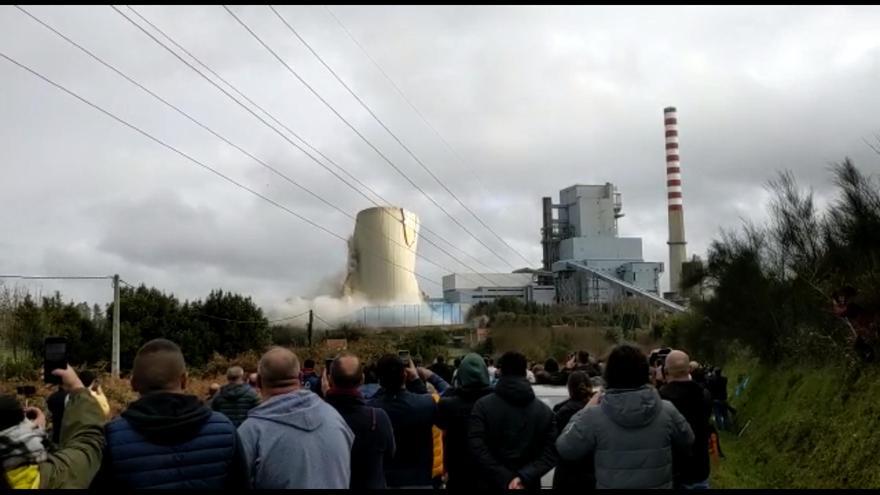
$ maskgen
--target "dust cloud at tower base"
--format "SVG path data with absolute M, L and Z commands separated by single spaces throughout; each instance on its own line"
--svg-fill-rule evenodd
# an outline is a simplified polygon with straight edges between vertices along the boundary
M 383 304 L 418 304 L 423 302 L 424 298 L 415 275 L 415 265 L 419 226 L 418 216 L 402 208 L 394 207 L 376 207 L 363 210 L 357 214 L 354 233 L 349 242 L 349 254 L 348 271 L 343 291 L 346 296 L 362 298 L 372 303 Z

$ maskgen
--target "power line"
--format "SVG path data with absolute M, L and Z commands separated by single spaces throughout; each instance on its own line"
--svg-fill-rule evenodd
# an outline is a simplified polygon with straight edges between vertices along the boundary
M 330 328 L 334 326 L 332 325 L 318 315 L 318 314 L 315 313 L 313 314 L 316 319 L 322 322 Z
M 385 78 L 390 83 L 405 102 L 409 105 L 425 124 L 440 140 L 453 155 L 465 166 L 464 160 L 461 156 L 430 122 L 407 96 L 399 86 L 356 38 L 332 10 L 328 5 L 324 5 L 325 8 L 351 40 L 364 54 L 374 65 Z M 478 182 L 485 192 L 489 189 L 485 186 L 476 173 L 470 171 L 470 175 Z
M 12 279 L 35 280 L 101 280 L 112 279 L 114 276 L 43 276 L 21 275 L 0 275 L 0 279 Z M 0 56 L 11 60 L 0 52 Z
M 289 143 L 307 156 L 316 163 L 376 206 L 381 206 L 371 198 L 345 180 L 324 164 L 270 124 L 191 64 L 114 6 L 111 6 L 116 12 L 196 73 L 219 90 L 225 95 L 247 111 L 264 125 L 270 128 Z M 361 185 L 387 203 L 387 201 L 340 166 L 331 160 L 293 131 L 275 118 L 267 111 L 258 105 L 183 47 L 167 34 L 129 5 L 127 8 L 176 46 L 232 89 L 284 128 L 304 144 L 344 172 Z M 422 237 L 427 242 L 472 272 L 480 276 L 493 285 L 498 285 L 426 237 Z M 160 100 L 167 104 L 218 137 L 218 135 L 176 107 L 160 98 Z M 242 149 L 224 139 L 229 144 L 244 152 Z M 424 231 L 431 232 L 427 227 L 420 226 Z M 446 271 L 455 272 L 448 268 L 440 266 Z M 290 182 L 297 185 L 292 179 L 286 178 Z M 141 85 L 130 81 L 147 91 Z M 259 162 L 261 161 L 252 156 L 250 156 Z M 439 238 L 443 237 L 434 234 Z
M 111 112 L 83 97 L 62 85 L 50 79 L 42 74 L 0 51 L 0 56 L 15 65 L 100 112 L 121 124 L 139 133 L 154 142 L 185 158 L 189 161 L 271 204 L 284 211 L 346 243 L 346 238 L 294 211 L 289 208 L 237 181 L 145 131 L 121 118 Z M 401 266 L 389 260 L 384 261 L 405 270 L 436 285 L 440 284 L 409 269 Z
M 529 260 L 507 242 L 468 206 L 398 137 L 335 71 L 325 61 L 315 50 L 299 33 L 272 5 L 267 5 L 273 12 L 291 32 L 318 60 L 348 92 L 393 139 L 461 206 L 483 226 L 507 247 L 527 263 L 532 264 Z
M 299 81 L 342 121 L 363 141 L 372 149 L 387 163 L 413 186 L 417 190 L 445 214 L 465 232 L 483 246 L 493 255 L 511 268 L 515 267 L 504 259 L 494 250 L 477 237 L 451 214 L 438 202 L 416 183 L 359 131 L 310 85 L 282 58 L 269 46 L 245 23 L 227 6 L 223 5 L 224 9 L 240 24 Z
M 212 319 L 234 323 L 249 324 L 274 323 L 296 319 L 301 317 L 309 313 L 309 311 L 292 316 L 269 320 L 264 318 L 260 320 L 237 320 L 225 318 L 198 312 L 196 315 Z
M 289 133 L 311 150 L 338 169 L 349 178 L 381 200 L 384 204 L 388 205 L 392 203 L 319 150 L 278 119 L 274 115 L 250 98 L 209 66 L 203 62 L 164 31 L 131 6 L 126 7 L 177 48 L 187 55 L 243 99 L 259 110 L 271 120 Z M 487 270 L 492 271 L 486 265 L 427 227 L 421 224 L 420 228 L 423 232 L 423 238 L 430 244 L 472 272 L 480 273 L 434 242 L 424 234 L 429 233 L 438 239 L 444 241 L 454 250 L 471 259 Z M 375 205 L 380 206 L 377 202 L 338 176 L 324 164 L 312 157 L 308 156 L 314 161 L 359 194 Z M 159 41 L 150 36 L 155 42 L 179 58 L 180 57 Z M 190 66 L 195 71 L 213 85 L 217 86 L 215 82 L 206 77 L 195 68 Z M 269 126 L 276 133 L 281 132 L 273 127 Z M 242 103 L 232 98 L 237 104 L 242 105 Z M 133 22 L 127 16 L 123 16 L 130 22 Z M 491 280 L 486 278 L 490 284 L 494 284 Z M 134 23 L 142 31 L 147 32 Z M 260 122 L 268 126 L 264 121 Z M 281 134 L 281 138 L 287 138 Z
M 177 112 L 206 131 L 239 151 L 259 164 L 315 198 L 353 220 L 355 217 L 299 183 L 233 142 L 213 130 L 180 108 L 141 84 L 78 43 L 52 27 L 20 6 L 16 5 L 19 10 L 41 25 L 66 41 L 132 84 Z M 452 271 L 451 269 L 439 264 L 428 258 L 421 255 L 411 248 L 381 233 L 377 232 L 393 243 L 410 250 L 417 256 L 445 271 Z

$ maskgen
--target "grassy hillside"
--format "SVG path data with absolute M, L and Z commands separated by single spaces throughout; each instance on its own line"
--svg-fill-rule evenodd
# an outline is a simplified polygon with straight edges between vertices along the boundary
M 740 374 L 749 374 L 750 381 L 744 393 L 730 402 L 738 411 L 738 428 L 742 429 L 750 419 L 750 424 L 741 437 L 731 434 L 722 435 L 721 444 L 726 457 L 713 470 L 713 488 L 880 488 L 880 472 L 877 468 L 880 449 L 880 366 L 865 367 L 859 370 L 848 369 L 843 366 L 811 366 L 807 363 L 792 363 L 771 368 L 741 359 L 726 370 L 732 392 Z

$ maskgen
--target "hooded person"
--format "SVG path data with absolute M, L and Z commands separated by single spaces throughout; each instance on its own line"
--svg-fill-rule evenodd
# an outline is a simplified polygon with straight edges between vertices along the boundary
M 61 428 L 60 447 L 55 448 L 45 432 L 46 419 L 41 410 L 33 407 L 23 408 L 15 396 L 0 396 L 0 458 L 4 475 L 0 482 L 0 488 L 25 489 L 87 489 L 101 466 L 104 441 L 102 426 L 105 420 L 100 407 L 71 367 L 60 370 L 53 370 L 53 374 L 62 378 L 61 387 L 69 397 Z
M 553 468 L 557 460 L 554 444 L 556 437 L 555 419 L 552 410 L 542 401 L 537 399 L 526 377 L 527 362 L 525 356 L 516 352 L 507 352 L 499 360 L 501 375 L 492 393 L 477 400 L 473 407 L 468 426 L 468 443 L 479 472 L 474 491 L 484 490 L 499 491 L 510 489 L 540 490 L 541 477 Z
M 712 409 L 711 393 L 689 376 L 690 367 L 688 362 L 689 356 L 682 351 L 674 350 L 666 358 L 665 364 L 667 383 L 660 390 L 661 397 L 671 402 L 685 418 L 693 431 L 695 439 L 690 449 L 673 451 L 673 458 L 675 487 L 679 489 L 708 489 L 710 469 L 709 448 L 709 426 Z
M 244 381 L 244 370 L 238 366 L 232 366 L 227 371 L 227 377 L 228 383 L 220 388 L 210 401 L 210 406 L 213 410 L 225 415 L 237 427 L 246 419 L 248 412 L 259 404 L 260 400 L 255 390 L 248 386 Z
M 597 489 L 628 489 L 673 488 L 673 448 L 688 449 L 694 441 L 694 434 L 686 420 L 673 404 L 661 398 L 656 390 L 650 384 L 648 360 L 641 350 L 629 344 L 622 344 L 615 347 L 609 355 L 605 371 L 606 392 L 593 396 L 587 406 L 575 414 L 556 441 L 556 445 L 560 458 L 567 461 L 580 461 L 593 454 Z
M 139 394 L 139 398 L 105 427 L 106 446 L 103 465 L 95 483 L 95 488 L 112 488 L 120 490 L 149 489 L 242 489 L 246 487 L 246 474 L 241 442 L 232 423 L 223 415 L 213 411 L 203 404 L 199 397 L 185 393 L 187 382 L 186 365 L 180 347 L 167 339 L 154 339 L 143 345 L 138 351 L 134 361 L 131 380 L 132 389 Z
M 261 356 L 257 383 L 264 401 L 249 412 L 247 418 L 238 429 L 248 469 L 251 488 L 260 489 L 349 489 L 351 474 L 351 451 L 354 440 L 354 434 L 339 413 L 312 391 L 303 389 L 300 380 L 300 365 L 297 356 L 287 348 L 274 347 Z
M 475 353 L 469 353 L 462 359 L 457 369 L 455 388 L 448 391 L 438 403 L 437 424 L 445 432 L 444 461 L 448 476 L 447 489 L 454 490 L 470 488 L 478 484 L 480 474 L 470 450 L 467 435 L 469 417 L 476 401 L 492 392 L 488 369 L 483 358 Z

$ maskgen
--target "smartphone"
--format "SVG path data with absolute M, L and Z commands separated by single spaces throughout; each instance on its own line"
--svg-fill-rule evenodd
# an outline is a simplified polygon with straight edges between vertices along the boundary
M 334 360 L 334 358 L 328 358 L 326 359 L 325 360 L 325 369 L 327 374 L 329 375 L 330 372 L 330 368 Z
M 408 365 L 410 361 L 410 352 L 407 350 L 398 350 L 398 355 L 401 360 L 406 364 Z
M 61 378 L 52 374 L 53 370 L 66 368 L 68 364 L 68 354 L 67 339 L 62 337 L 47 337 L 44 342 L 44 379 L 45 383 L 54 384 L 61 384 Z

